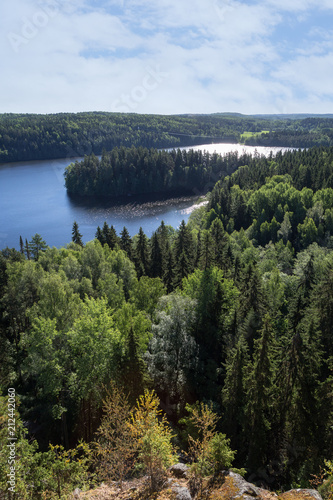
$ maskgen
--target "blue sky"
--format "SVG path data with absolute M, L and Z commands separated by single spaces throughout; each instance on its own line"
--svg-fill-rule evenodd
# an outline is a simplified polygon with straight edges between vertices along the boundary
M 246 1 L 220 0 L 12 0 L 0 5 L 0 47 L 1 67 L 0 90 L 0 112 L 32 112 L 41 113 L 95 111 L 115 111 L 159 114 L 233 112 L 246 113 L 333 113 L 333 0 L 286 0 Z

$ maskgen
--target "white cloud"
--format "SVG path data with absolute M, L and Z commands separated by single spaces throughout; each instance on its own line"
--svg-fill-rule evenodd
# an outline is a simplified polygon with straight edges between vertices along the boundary
M 247 113 L 313 111 L 322 108 L 322 101 L 332 111 L 333 105 L 330 84 L 332 77 L 332 36 L 317 23 L 309 32 L 305 43 L 304 36 L 289 46 L 289 40 L 278 39 L 279 30 L 286 21 L 285 14 L 292 17 L 295 30 L 298 25 L 297 15 L 309 16 L 314 0 L 277 1 L 269 0 L 250 5 L 245 2 L 230 0 L 160 0 L 110 0 L 103 2 L 73 0 L 63 3 L 58 0 L 48 0 L 44 3 L 15 0 L 1 6 L 0 19 L 2 75 L 0 82 L 0 112 L 44 112 L 98 110 L 115 110 L 157 113 L 236 111 Z M 320 5 L 333 10 L 333 0 Z

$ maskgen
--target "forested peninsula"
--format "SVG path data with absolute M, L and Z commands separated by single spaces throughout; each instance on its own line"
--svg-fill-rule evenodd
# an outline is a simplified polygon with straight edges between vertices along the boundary
M 145 115 L 125 113 L 86 112 L 84 113 L 63 113 L 46 115 L 28 114 L 0 114 L 0 163 L 21 161 L 79 157 L 92 154 L 101 155 L 104 148 L 108 151 L 116 147 L 175 148 L 186 146 L 224 142 L 235 143 L 240 142 L 253 145 L 282 146 L 296 148 L 303 148 L 318 145 L 329 146 L 333 145 L 333 115 L 264 115 L 252 116 L 228 113 L 205 115 Z
M 218 181 L 209 196 L 209 204 L 193 212 L 187 225 L 183 222 L 177 230 L 162 224 L 149 239 L 142 229 L 132 238 L 125 226 L 119 235 L 108 222 L 96 229 L 96 239 L 84 245 L 78 224 L 73 223 L 72 242 L 65 248 L 50 248 L 39 234 L 29 241 L 20 240 L 20 250 L 4 248 L 0 253 L 0 383 L 3 391 L 0 400 L 0 430 L 2 443 L 7 437 L 6 412 L 15 387 L 18 404 L 15 411 L 18 455 L 17 488 L 21 499 L 69 498 L 75 488 L 88 489 L 103 481 L 121 488 L 124 481 L 134 477 L 146 482 L 146 497 L 134 490 L 125 498 L 152 498 L 165 482 L 168 468 L 181 457 L 189 463 L 189 489 L 193 498 L 218 498 L 209 489 L 215 481 L 227 488 L 224 498 L 231 498 L 232 486 L 224 470 L 234 467 L 250 481 L 274 490 L 318 487 L 325 500 L 333 495 L 333 402 L 332 395 L 333 369 L 333 147 L 316 147 L 307 150 L 279 153 L 274 157 L 245 156 L 236 170 Z M 6 494 L 6 453 L 0 457 L 0 492 Z M 321 498 L 309 493 L 294 493 L 270 498 Z
M 68 193 L 80 196 L 96 196 L 113 197 L 149 193 L 203 193 L 211 189 L 219 178 L 231 173 L 239 166 L 248 160 L 246 155 L 240 156 L 236 153 L 230 153 L 224 156 L 214 153 L 190 150 L 175 150 L 169 151 L 152 148 L 134 147 L 130 148 L 120 147 L 109 152 L 103 151 L 101 160 L 93 154 L 85 157 L 84 160 L 72 163 L 65 169 L 65 183 Z

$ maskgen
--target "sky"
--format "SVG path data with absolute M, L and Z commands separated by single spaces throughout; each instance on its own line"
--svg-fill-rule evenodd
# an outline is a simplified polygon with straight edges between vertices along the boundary
M 277 113 L 333 113 L 333 0 L 268 0 L 264 1 L 206 0 L 13 0 L 0 3 L 0 113 L 43 113 L 97 111 L 167 114 L 233 112 L 248 114 Z

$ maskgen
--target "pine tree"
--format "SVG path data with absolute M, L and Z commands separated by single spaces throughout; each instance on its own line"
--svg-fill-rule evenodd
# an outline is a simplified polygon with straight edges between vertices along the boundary
M 74 220 L 72 231 L 72 241 L 77 244 L 81 246 L 83 246 L 82 238 L 82 234 L 79 231 L 79 227 L 77 222 L 75 221 Z
M 41 252 L 45 251 L 47 247 L 46 243 L 38 233 L 36 233 L 32 238 L 29 243 L 28 246 L 30 252 L 33 256 L 36 261 L 37 261 Z
M 25 252 L 28 260 L 30 260 L 30 250 L 29 245 L 27 239 L 25 239 Z
M 24 251 L 24 245 L 23 240 L 21 235 L 20 237 L 20 241 L 19 239 L 20 243 L 20 250 L 21 254 L 25 255 L 23 254 L 25 253 Z

